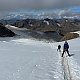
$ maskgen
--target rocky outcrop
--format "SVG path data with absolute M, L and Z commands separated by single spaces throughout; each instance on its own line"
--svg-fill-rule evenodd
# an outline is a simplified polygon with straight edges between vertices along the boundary
M 76 22 L 68 20 L 63 20 L 65 21 L 62 21 L 58 24 L 60 24 L 59 29 L 60 34 L 63 34 L 64 35 L 69 32 L 74 32 L 80 30 L 80 25 L 77 25 Z
M 20 28 L 26 28 L 32 30 L 45 32 L 48 31 L 58 31 L 62 34 L 66 34 L 67 32 L 71 32 L 75 31 L 80 30 L 80 23 L 79 25 L 80 22 L 72 21 L 64 19 L 59 20 L 51 19 L 45 18 L 47 19 L 42 20 L 30 19 L 22 20 L 18 21 L 13 25 Z
M 3 24 L 0 24 L 0 37 L 11 37 L 15 36 L 15 33 L 14 33 L 10 30 L 3 26 Z
M 48 39 L 53 39 L 54 41 L 58 41 L 59 42 L 62 37 L 58 32 L 54 31 L 47 31 L 43 34 L 45 34 L 45 37 L 46 35 Z
M 61 41 L 73 39 L 79 37 L 79 34 L 75 33 L 68 33 L 66 34 L 65 34 L 63 38 L 62 37 Z
M 42 20 L 30 19 L 25 19 L 27 20 L 17 21 L 14 25 L 17 27 L 22 28 L 26 28 L 32 30 L 45 32 L 48 31 L 57 31 L 58 26 L 55 21 L 46 19 Z

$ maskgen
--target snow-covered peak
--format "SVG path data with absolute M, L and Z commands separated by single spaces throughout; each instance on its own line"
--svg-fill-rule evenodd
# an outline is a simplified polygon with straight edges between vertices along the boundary
M 44 22 L 48 25 L 49 25 L 49 21 L 44 20 Z
M 19 28 L 14 26 L 9 25 L 5 25 L 5 27 L 9 28 L 10 27 L 15 29 Z

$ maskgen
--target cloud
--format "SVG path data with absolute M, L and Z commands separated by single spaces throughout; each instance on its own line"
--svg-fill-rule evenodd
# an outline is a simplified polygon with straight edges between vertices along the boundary
M 60 9 L 58 11 L 54 11 L 51 13 L 57 15 L 62 16 L 66 16 L 73 15 L 71 10 L 69 9 L 76 6 L 80 6 L 80 0 L 0 0 L 0 18 L 1 18 L 7 15 L 9 12 L 15 10 L 13 11 L 20 9 L 25 9 L 30 8 L 34 9 L 32 8 L 36 9 L 36 7 L 38 11 L 39 8 L 50 8 L 55 9 L 53 10 Z
M 65 9 L 60 11 L 59 11 L 58 15 L 61 16 L 67 16 L 72 14 L 71 9 Z
M 21 8 L 50 8 L 48 7 L 57 8 L 65 8 L 75 6 L 79 6 L 80 4 L 80 0 L 0 0 L 0 10 L 9 10 Z
M 8 14 L 10 12 L 4 11 L 0 11 L 0 19 L 1 19 L 5 18 Z

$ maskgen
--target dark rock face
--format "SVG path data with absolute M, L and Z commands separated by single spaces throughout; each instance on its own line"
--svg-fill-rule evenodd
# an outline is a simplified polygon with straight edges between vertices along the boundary
M 62 36 L 63 36 L 68 33 L 71 32 L 79 31 L 80 29 L 80 25 L 79 24 L 80 22 L 77 23 L 73 20 L 74 21 L 66 20 L 65 19 L 63 20 L 56 21 L 59 27 L 58 28 L 58 33 Z
M 10 30 L 3 26 L 3 24 L 0 24 L 0 37 L 11 37 L 15 36 L 15 33 L 14 33 Z
M 18 21 L 13 25 L 20 28 L 26 28 L 32 30 L 40 31 L 44 32 L 49 31 L 57 31 L 57 30 L 64 34 L 65 33 L 75 31 L 80 30 L 80 26 L 79 28 L 80 24 L 79 20 L 78 22 L 74 21 L 76 20 L 72 21 L 64 19 L 58 20 L 54 20 L 46 18 L 47 19 L 42 20 L 30 19 L 29 19 Z M 59 24 L 59 25 L 58 26 L 58 24 Z
M 75 23 L 67 21 L 63 22 L 62 22 L 60 26 L 60 30 L 63 31 L 67 32 L 71 32 L 79 30 L 79 26 L 75 25 Z
M 60 41 L 60 40 L 62 37 L 58 32 L 54 31 L 47 31 L 43 34 L 45 34 L 45 37 L 46 35 L 48 39 L 53 39 L 55 41 Z
M 17 27 L 22 28 L 26 28 L 32 30 L 45 32 L 48 31 L 56 31 L 58 27 L 58 26 L 55 21 L 51 20 L 47 21 L 48 20 L 37 20 L 33 19 L 35 20 L 31 19 L 25 19 L 27 20 L 17 21 L 14 25 Z

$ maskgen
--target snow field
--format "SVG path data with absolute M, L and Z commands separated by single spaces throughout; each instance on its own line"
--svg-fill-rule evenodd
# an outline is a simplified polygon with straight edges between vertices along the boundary
M 62 47 L 64 43 L 65 42 L 62 42 L 46 43 L 42 41 L 38 41 L 27 39 L 17 39 L 9 41 L 5 42 L 7 41 L 0 41 L 0 79 L 3 80 L 64 80 L 64 73 L 68 74 L 67 75 L 68 80 L 80 80 L 80 64 L 79 57 L 80 53 L 79 55 L 80 49 L 79 51 L 80 45 L 78 44 L 80 39 L 80 38 L 76 38 L 78 39 L 75 39 L 68 41 L 70 45 L 70 54 L 75 54 L 75 55 L 70 57 L 66 57 L 66 55 L 65 54 L 63 58 L 61 57 L 62 51 L 61 49 L 61 53 L 59 52 L 57 52 L 57 47 L 60 43 Z M 69 71 L 70 69 L 70 73 Z

